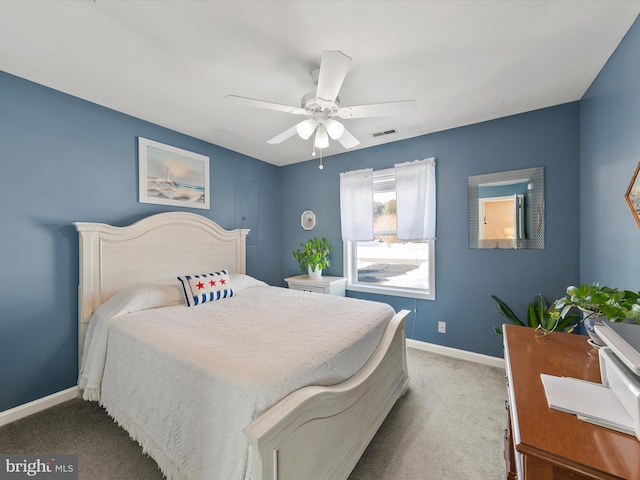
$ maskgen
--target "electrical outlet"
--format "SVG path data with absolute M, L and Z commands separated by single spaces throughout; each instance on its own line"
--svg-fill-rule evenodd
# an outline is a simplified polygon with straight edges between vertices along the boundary
M 446 322 L 440 321 L 438 321 L 438 332 L 443 334 L 446 333 Z

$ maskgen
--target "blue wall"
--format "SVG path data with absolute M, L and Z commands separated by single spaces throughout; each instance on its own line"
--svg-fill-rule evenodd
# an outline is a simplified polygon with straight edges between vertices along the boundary
M 367 167 L 378 169 L 390 167 L 394 164 L 434 156 L 436 160 L 437 190 L 436 301 L 429 301 L 349 292 L 350 296 L 386 301 L 396 308 L 418 309 L 410 318 L 407 326 L 409 338 L 495 356 L 502 356 L 502 338 L 493 332 L 492 326 L 501 324 L 503 319 L 496 312 L 496 304 L 488 295 L 493 292 L 524 317 L 528 303 L 540 292 L 551 301 L 563 295 L 567 286 L 576 283 L 579 277 L 579 218 L 567 212 L 579 212 L 579 186 L 577 181 L 566 181 L 574 177 L 579 168 L 579 104 L 575 102 L 563 105 L 366 149 L 348 152 L 324 159 L 324 170 L 319 170 L 317 160 L 282 167 L 283 274 L 290 275 L 301 273 L 291 252 L 312 235 L 325 236 L 333 243 L 332 265 L 327 274 L 341 275 L 343 261 L 339 206 L 339 173 Z M 481 250 L 468 248 L 468 176 L 541 166 L 545 168 L 546 222 L 546 247 L 541 250 Z M 299 215 L 308 208 L 317 214 L 317 227 L 311 232 L 302 230 Z M 437 321 L 447 321 L 447 334 L 437 334 Z
M 280 205 L 279 169 L 274 166 L 0 72 L 0 217 L 2 232 L 0 236 L 0 386 L 0 411 L 77 385 L 77 318 L 78 240 L 72 221 L 90 221 L 125 225 L 148 215 L 178 208 L 137 203 L 137 136 L 143 137 L 210 156 L 212 197 L 210 210 L 189 210 L 208 217 L 227 228 L 236 228 L 236 184 L 253 181 L 258 187 L 259 212 L 258 243 L 247 247 L 247 273 L 270 283 L 279 283 L 282 277 L 280 251 L 281 233 L 280 214 L 274 206 Z
M 209 210 L 196 210 L 228 228 L 236 227 L 236 193 L 249 185 L 258 185 L 258 243 L 248 247 L 247 272 L 274 285 L 283 285 L 283 277 L 300 273 L 291 252 L 311 235 L 327 236 L 334 246 L 333 264 L 326 274 L 342 275 L 342 257 L 339 214 L 339 173 L 364 167 L 387 168 L 397 163 L 433 156 L 437 159 L 438 213 L 436 264 L 436 302 L 357 293 L 358 297 L 386 301 L 396 308 L 416 309 L 407 326 L 410 338 L 501 357 L 501 338 L 490 328 L 502 322 L 488 293 L 495 293 L 520 313 L 538 292 L 551 300 L 562 295 L 567 285 L 582 281 L 594 281 L 639 290 L 640 252 L 637 246 L 640 234 L 623 197 L 640 155 L 640 90 L 637 85 L 640 72 L 640 26 L 637 21 L 581 101 L 326 158 L 323 172 L 314 161 L 279 168 L 0 72 L 0 218 L 3 232 L 0 236 L 0 309 L 0 411 L 75 386 L 77 377 L 77 324 L 78 240 L 72 221 L 93 221 L 124 225 L 153 213 L 176 209 L 137 202 L 137 169 L 136 138 L 140 136 L 211 156 L 211 186 L 218 194 Z M 477 250 L 468 248 L 467 176 L 538 166 L 545 167 L 546 243 L 544 250 Z M 300 213 L 308 208 L 317 214 L 317 226 L 311 233 L 300 228 Z M 437 321 L 447 321 L 447 334 L 437 334 Z
M 496 186 L 484 186 L 482 185 L 478 186 L 478 199 L 487 198 L 518 195 L 526 195 L 528 190 L 528 182 L 521 182 L 519 183 Z
M 581 239 L 580 273 L 581 281 L 591 283 L 596 281 L 609 286 L 640 291 L 640 231 L 624 199 L 625 194 L 640 157 L 640 20 L 638 18 L 580 102 L 581 108 L 581 161 L 580 168 L 581 202 L 580 217 Z

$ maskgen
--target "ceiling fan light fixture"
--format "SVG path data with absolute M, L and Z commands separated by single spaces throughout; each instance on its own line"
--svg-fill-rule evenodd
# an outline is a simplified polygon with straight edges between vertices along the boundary
M 314 146 L 319 149 L 327 148 L 329 145 L 329 138 L 327 134 L 327 131 L 323 125 L 319 125 L 316 130 L 314 142 Z
M 316 151 L 329 147 L 329 138 L 339 142 L 344 149 L 354 148 L 361 144 L 344 125 L 333 117 L 340 119 L 352 119 L 398 115 L 413 112 L 417 106 L 415 100 L 408 100 L 360 105 L 343 106 L 338 95 L 343 84 L 352 58 L 339 51 L 330 51 L 323 51 L 319 68 L 312 72 L 312 78 L 316 86 L 315 91 L 309 92 L 302 97 L 300 106 L 287 105 L 235 95 L 227 95 L 225 98 L 244 105 L 283 112 L 302 116 L 299 122 L 267 141 L 270 145 L 279 144 L 297 135 L 304 140 L 311 138 L 313 147 L 312 156 L 316 156 Z M 380 135 L 395 133 L 395 129 L 380 133 Z M 375 138 L 379 134 L 373 134 Z
M 337 140 L 343 135 L 345 128 L 341 123 L 333 119 L 329 118 L 324 122 L 324 126 L 328 134 L 333 140 Z
M 313 133 L 316 127 L 316 122 L 310 118 L 301 122 L 296 125 L 296 130 L 299 136 L 303 139 L 308 139 Z

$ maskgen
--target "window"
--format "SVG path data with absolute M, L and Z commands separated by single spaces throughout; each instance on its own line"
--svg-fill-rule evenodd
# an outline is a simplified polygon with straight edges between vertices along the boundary
M 435 299 L 435 240 L 409 241 L 400 241 L 397 237 L 396 188 L 395 169 L 373 171 L 373 241 L 345 241 L 344 270 L 348 278 L 347 289 L 357 291 L 429 299 Z

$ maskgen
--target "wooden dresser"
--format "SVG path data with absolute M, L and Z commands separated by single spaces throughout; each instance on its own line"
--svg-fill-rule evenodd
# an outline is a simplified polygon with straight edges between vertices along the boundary
M 509 325 L 504 325 L 505 364 L 509 392 L 507 430 L 505 437 L 505 457 L 507 465 L 507 478 L 522 480 L 548 480 L 615 479 L 640 480 L 640 442 L 634 437 L 578 420 L 576 416 L 549 408 L 540 374 L 572 377 L 600 383 L 598 352 L 587 343 L 585 336 L 554 332 L 546 337 L 536 338 L 532 328 Z

